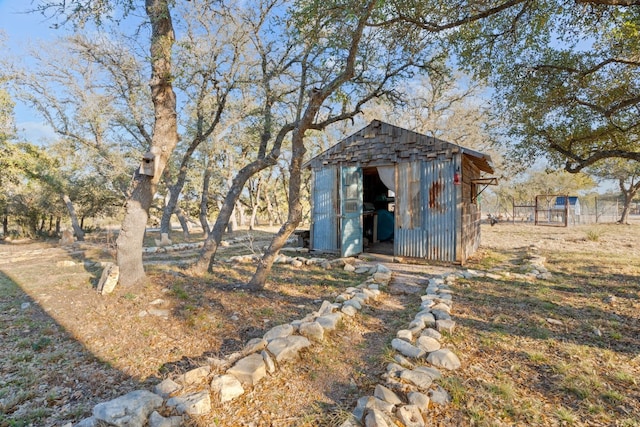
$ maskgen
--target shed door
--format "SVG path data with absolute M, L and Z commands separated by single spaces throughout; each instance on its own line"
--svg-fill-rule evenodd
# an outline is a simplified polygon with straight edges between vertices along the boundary
M 342 221 L 341 228 L 341 256 L 345 257 L 360 254 L 363 250 L 363 228 L 362 224 L 363 202 L 363 182 L 362 169 L 359 167 L 343 167 L 341 170 L 341 217 Z
M 328 167 L 314 171 L 313 192 L 313 204 L 312 249 L 322 251 L 338 251 L 338 231 L 337 198 L 338 189 L 337 180 L 337 167 Z
M 456 164 L 453 160 L 443 160 L 441 161 L 424 162 L 422 182 L 423 182 L 423 192 L 427 196 L 423 222 L 427 231 L 427 249 L 426 258 L 432 260 L 456 262 L 456 241 L 457 229 L 456 221 L 457 197 L 457 187 L 452 183 Z

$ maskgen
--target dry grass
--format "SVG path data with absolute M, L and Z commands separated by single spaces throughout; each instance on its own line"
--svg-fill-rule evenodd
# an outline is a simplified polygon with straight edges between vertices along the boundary
M 223 356 L 240 349 L 248 339 L 262 335 L 269 327 L 301 317 L 344 288 L 359 283 L 358 278 L 338 270 L 276 266 L 267 291 L 253 294 L 236 287 L 248 279 L 254 268 L 250 265 L 217 264 L 213 274 L 191 278 L 175 265 L 194 258 L 193 252 L 148 256 L 149 279 L 144 286 L 119 290 L 104 298 L 93 291 L 101 269 L 85 265 L 82 260 L 109 260 L 112 253 L 102 237 L 100 245 L 85 245 L 83 251 L 70 252 L 46 245 L 0 245 L 0 426 L 59 425 L 88 416 L 93 405 L 137 388 L 148 388 L 164 377 L 195 367 L 207 357 Z M 459 355 L 464 367 L 440 380 L 454 399 L 447 409 L 432 411 L 432 425 L 509 426 L 513 425 L 640 426 L 640 226 L 601 225 L 597 227 L 545 228 L 502 223 L 483 229 L 483 246 L 467 267 L 485 270 L 520 271 L 529 245 L 536 243 L 554 277 L 550 280 L 476 279 L 457 282 L 453 314 L 460 327 L 445 342 Z M 266 379 L 232 404 L 216 405 L 212 414 L 188 421 L 197 426 L 273 425 L 278 426 L 339 426 L 359 397 L 371 393 L 391 355 L 388 344 L 397 330 L 409 321 L 419 303 L 411 297 L 387 296 L 353 320 L 345 322 L 324 344 L 305 351 L 301 360 Z M 269 234 L 260 233 L 251 243 L 224 248 L 224 256 L 258 250 Z M 169 320 L 143 313 L 159 298 L 164 301 L 156 307 L 169 310 Z M 60 260 L 75 260 L 76 266 L 55 266 Z M 561 320 L 564 326 L 552 325 L 546 318 Z M 20 308 L 24 302 L 32 303 L 28 309 Z

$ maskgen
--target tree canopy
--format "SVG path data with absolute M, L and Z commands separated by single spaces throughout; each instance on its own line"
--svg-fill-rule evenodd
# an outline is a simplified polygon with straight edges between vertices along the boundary
M 638 135 L 640 123 L 639 33 L 640 29 L 640 9 L 635 2 L 617 1 L 585 1 L 571 2 L 543 1 L 522 1 L 505 12 L 474 23 L 452 36 L 462 42 L 455 44 L 466 66 L 481 77 L 488 78 L 495 90 L 497 111 L 505 124 L 501 135 L 519 161 L 530 164 L 537 158 L 546 157 L 554 165 L 563 167 L 570 172 L 578 172 L 606 158 L 623 158 L 640 162 Z

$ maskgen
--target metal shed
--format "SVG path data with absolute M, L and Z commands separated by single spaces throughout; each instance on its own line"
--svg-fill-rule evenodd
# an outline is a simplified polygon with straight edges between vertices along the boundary
M 479 247 L 481 215 L 477 196 L 488 185 L 497 183 L 495 178 L 482 176 L 494 172 L 491 159 L 488 155 L 379 121 L 375 119 L 367 126 L 305 163 L 312 171 L 310 248 L 315 251 L 340 253 L 341 257 L 355 255 L 382 242 L 399 258 L 405 257 L 436 261 L 463 263 Z

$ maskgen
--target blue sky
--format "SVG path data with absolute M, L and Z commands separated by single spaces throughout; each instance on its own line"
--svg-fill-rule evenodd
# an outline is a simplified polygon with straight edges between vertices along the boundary
M 3 33 L 4 43 L 2 47 L 3 55 L 7 51 L 17 56 L 31 44 L 40 40 L 49 40 L 63 34 L 63 30 L 53 30 L 43 16 L 37 13 L 25 13 L 28 9 L 33 7 L 32 2 L 28 0 L 0 0 L 0 33 Z M 52 131 L 45 125 L 43 120 L 35 113 L 18 102 L 15 108 L 15 118 L 20 137 L 35 142 L 53 136 Z

